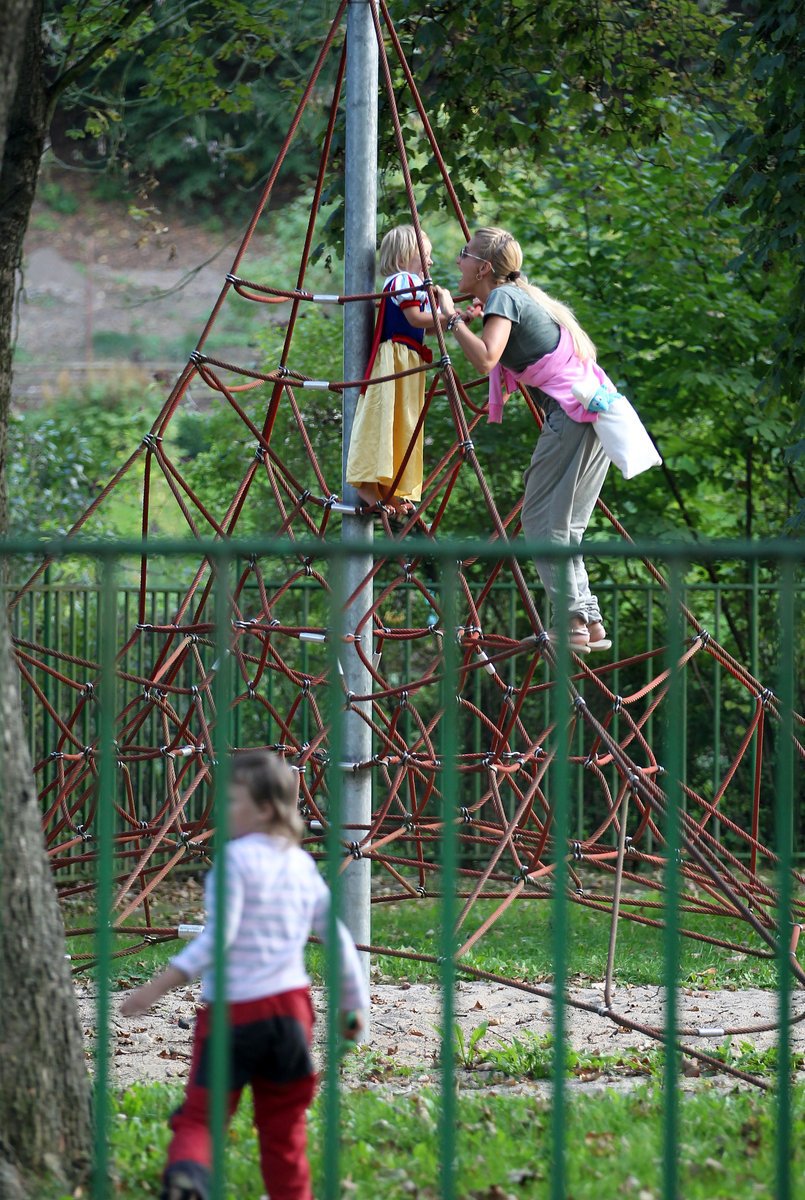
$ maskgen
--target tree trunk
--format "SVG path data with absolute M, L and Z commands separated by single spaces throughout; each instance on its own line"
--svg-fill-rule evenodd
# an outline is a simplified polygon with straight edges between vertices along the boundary
M 17 668 L 12 656 L 5 618 L 0 625 L 0 915 L 0 1159 L 38 1186 L 50 1175 L 71 1189 L 86 1179 L 90 1160 L 91 1130 L 89 1082 L 69 964 L 66 959 L 63 925 L 42 837 L 40 809 L 33 780 L 22 721 Z M 0 1195 L 8 1192 L 0 1174 Z
M 23 244 L 35 192 L 38 171 L 47 128 L 48 99 L 43 71 L 41 38 L 42 0 L 0 0 L 0 27 L 3 31 L 0 59 L 0 160 L 0 532 L 8 528 L 7 511 L 6 472 L 7 435 L 11 390 L 14 310 L 17 274 L 22 264 Z
M 0 610 L 0 1197 L 9 1200 L 77 1188 L 88 1180 L 91 1150 L 90 1088 L 73 986 L 65 951 L 64 931 L 41 832 L 41 815 L 23 728 L 17 669 L 13 658 L 4 611 Z M 41 40 L 42 0 L 0 0 L 0 254 L 0 532 L 7 528 L 5 465 L 11 386 L 12 338 L 15 288 L 47 124 L 47 96 L 42 66 Z

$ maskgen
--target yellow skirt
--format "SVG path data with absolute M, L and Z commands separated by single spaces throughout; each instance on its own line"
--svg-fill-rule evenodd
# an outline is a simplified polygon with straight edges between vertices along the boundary
M 347 481 L 354 487 L 376 482 L 381 488 L 389 488 L 411 443 L 424 401 L 426 375 L 422 372 L 402 378 L 368 386 L 366 392 L 359 398 L 351 436 L 347 465 Z M 406 371 L 422 365 L 422 359 L 416 351 L 404 345 L 387 341 L 380 344 L 372 372 L 373 377 Z M 397 496 L 415 501 L 420 501 L 423 472 L 423 430 L 420 429 L 395 490 Z

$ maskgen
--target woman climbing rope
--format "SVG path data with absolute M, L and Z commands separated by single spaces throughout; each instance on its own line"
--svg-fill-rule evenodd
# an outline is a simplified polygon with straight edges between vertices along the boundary
M 528 541 L 579 546 L 602 487 L 610 461 L 593 427 L 597 414 L 584 406 L 595 393 L 617 395 L 615 387 L 596 363 L 594 344 L 567 307 L 528 283 L 522 272 L 522 248 L 509 232 L 496 228 L 480 228 L 459 254 L 460 292 L 476 296 L 483 311 L 483 331 L 479 337 L 465 323 L 481 310 L 475 304 L 463 314 L 457 311 L 450 292 L 436 289 L 442 316 L 472 366 L 490 377 L 489 421 L 501 421 L 504 383 L 519 379 L 544 393 L 535 397 L 544 411 L 543 427 L 526 474 L 521 526 Z M 591 591 L 584 561 L 580 553 L 567 562 L 536 558 L 536 568 L 555 612 L 568 612 L 570 644 L 575 652 L 610 649 L 597 598 Z

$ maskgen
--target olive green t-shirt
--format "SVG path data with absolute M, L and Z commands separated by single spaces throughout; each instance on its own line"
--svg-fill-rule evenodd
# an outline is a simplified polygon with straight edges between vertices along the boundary
M 506 284 L 493 289 L 484 307 L 484 321 L 492 315 L 504 317 L 512 323 L 510 336 L 501 358 L 502 365 L 515 372 L 520 373 L 540 358 L 556 349 L 561 335 L 560 326 L 543 307 L 522 289 L 513 284 Z

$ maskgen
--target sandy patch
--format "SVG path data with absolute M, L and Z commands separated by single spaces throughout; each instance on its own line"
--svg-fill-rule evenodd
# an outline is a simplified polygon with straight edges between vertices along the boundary
M 383 1059 L 411 1068 L 411 1079 L 394 1090 L 407 1090 L 438 1079 L 441 1011 L 439 989 L 429 984 L 374 985 L 372 989 L 372 1022 L 370 1048 L 378 1059 L 378 1071 L 346 1071 L 346 1082 L 384 1083 Z M 111 1074 L 114 1085 L 124 1087 L 138 1081 L 185 1080 L 189 1068 L 193 1018 L 198 996 L 198 984 L 173 992 L 143 1018 L 125 1019 L 119 1013 L 121 995 L 113 994 L 110 1033 Z M 551 1002 L 502 985 L 460 981 L 455 994 L 455 1018 L 466 1038 L 482 1022 L 489 1023 L 481 1047 L 532 1034 L 548 1034 L 552 1029 Z M 759 988 L 734 991 L 697 991 L 682 989 L 679 995 L 679 1019 L 682 1026 L 744 1029 L 732 1037 L 734 1046 L 750 1041 L 759 1051 L 776 1043 L 777 1032 L 757 1029 L 775 1019 L 776 996 Z M 656 1048 L 657 1043 L 642 1032 L 626 1029 L 604 1016 L 567 1007 L 567 1038 L 575 1049 L 606 1056 L 621 1055 L 632 1049 L 641 1052 Z M 647 1026 L 662 1024 L 662 989 L 655 987 L 623 986 L 615 993 L 613 1009 L 628 1019 Z M 89 1060 L 93 1054 L 97 1030 L 92 986 L 81 981 L 76 987 Z M 317 1014 L 316 1055 L 320 1067 L 325 1028 L 325 997 L 321 988 L 313 990 Z M 573 1000 L 599 1008 L 603 1001 L 603 984 L 569 990 Z M 705 1037 L 685 1036 L 685 1043 L 706 1052 L 724 1043 L 726 1033 Z M 805 1053 L 805 1019 L 791 1028 L 792 1052 Z M 460 1080 L 471 1087 L 494 1080 L 488 1072 L 459 1072 Z M 619 1075 L 604 1076 L 592 1071 L 581 1083 L 612 1082 Z M 794 1015 L 805 1012 L 805 996 L 798 992 L 791 998 Z M 507 1088 L 536 1087 L 513 1081 Z M 725 1086 L 735 1084 L 729 1076 L 719 1076 Z

